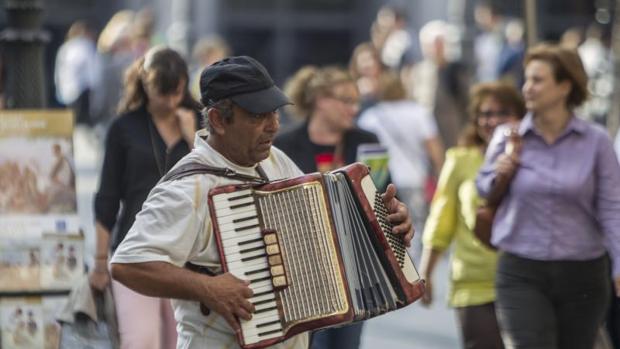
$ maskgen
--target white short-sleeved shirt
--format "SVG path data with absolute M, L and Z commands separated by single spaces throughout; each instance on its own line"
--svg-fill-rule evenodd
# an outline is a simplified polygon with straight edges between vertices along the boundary
M 112 258 L 111 263 L 137 263 L 158 261 L 165 262 L 181 267 L 187 262 L 208 267 L 218 273 L 221 269 L 219 255 L 208 211 L 207 198 L 209 190 L 222 185 L 240 183 L 236 180 L 206 174 L 190 176 L 177 180 L 159 183 L 150 193 L 134 223 Z M 223 317 L 213 312 L 208 316 L 202 315 L 197 301 L 172 300 L 177 326 L 178 337 L 177 348 L 239 348 L 234 333 Z M 202 130 L 197 133 L 194 150 L 175 165 L 180 166 L 191 161 L 218 167 L 227 167 L 243 174 L 258 176 L 255 167 L 241 167 L 231 162 L 207 144 L 205 137 L 207 132 Z M 271 180 L 295 177 L 303 174 L 293 162 L 277 148 L 272 147 L 270 156 L 259 164 Z M 308 336 L 305 332 L 271 348 L 308 348 Z
M 388 149 L 389 157 L 389 168 L 393 183 L 399 188 L 409 188 L 418 189 L 423 188 L 425 180 L 430 168 L 430 163 L 425 146 L 425 141 L 438 136 L 437 126 L 434 117 L 426 108 L 414 102 L 406 100 L 402 101 L 381 102 L 363 112 L 358 120 L 359 127 L 372 132 L 376 134 L 382 144 Z

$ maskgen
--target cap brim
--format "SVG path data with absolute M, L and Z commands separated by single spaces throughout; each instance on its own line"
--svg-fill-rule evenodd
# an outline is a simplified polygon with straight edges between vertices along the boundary
M 283 106 L 288 104 L 292 104 L 288 98 L 277 86 L 274 85 L 269 88 L 253 92 L 231 96 L 230 99 L 240 107 L 249 112 L 255 114 L 260 114 L 274 111 Z

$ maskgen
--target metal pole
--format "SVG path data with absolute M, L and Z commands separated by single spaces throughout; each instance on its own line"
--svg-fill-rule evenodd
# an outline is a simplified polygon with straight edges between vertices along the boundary
M 611 103 L 611 109 L 607 118 L 607 127 L 609 134 L 613 137 L 616 135 L 620 126 L 620 103 L 616 102 L 620 100 L 620 16 L 620 0 L 616 0 L 615 7 L 615 18 L 612 30 L 612 41 L 613 63 L 613 69 L 614 73 L 612 101 L 617 101 Z
M 538 40 L 537 17 L 536 0 L 525 0 L 525 17 L 526 23 L 527 43 L 528 47 L 534 46 Z
M 3 48 L 7 77 L 6 84 L 6 108 L 44 108 L 47 104 L 45 86 L 44 63 L 44 46 L 49 41 L 50 35 L 41 29 L 43 6 L 40 0 L 8 0 L 5 5 L 8 16 L 8 28 L 0 32 L 0 42 Z

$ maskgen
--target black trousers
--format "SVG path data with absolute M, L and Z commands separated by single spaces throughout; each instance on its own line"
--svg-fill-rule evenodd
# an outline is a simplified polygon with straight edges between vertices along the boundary
M 499 258 L 496 282 L 497 293 L 496 310 L 504 344 L 507 349 L 592 349 L 598 329 L 604 320 L 609 302 L 610 293 L 609 286 L 609 264 L 606 256 L 586 261 L 535 261 L 503 252 Z
M 610 300 L 610 306 L 608 311 L 607 320 L 607 330 L 612 343 L 614 349 L 620 349 L 620 298 L 616 296 L 614 287 L 613 282 L 610 287 L 610 291 L 611 295 Z
M 464 349 L 504 349 L 496 317 L 494 302 L 480 305 L 461 307 L 456 308 Z

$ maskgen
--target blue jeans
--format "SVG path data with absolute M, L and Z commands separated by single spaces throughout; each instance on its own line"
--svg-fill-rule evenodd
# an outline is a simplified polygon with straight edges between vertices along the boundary
M 363 322 L 359 322 L 343 327 L 326 329 L 315 332 L 312 337 L 311 344 L 311 349 L 355 349 L 359 348 L 361 335 L 363 326 Z

